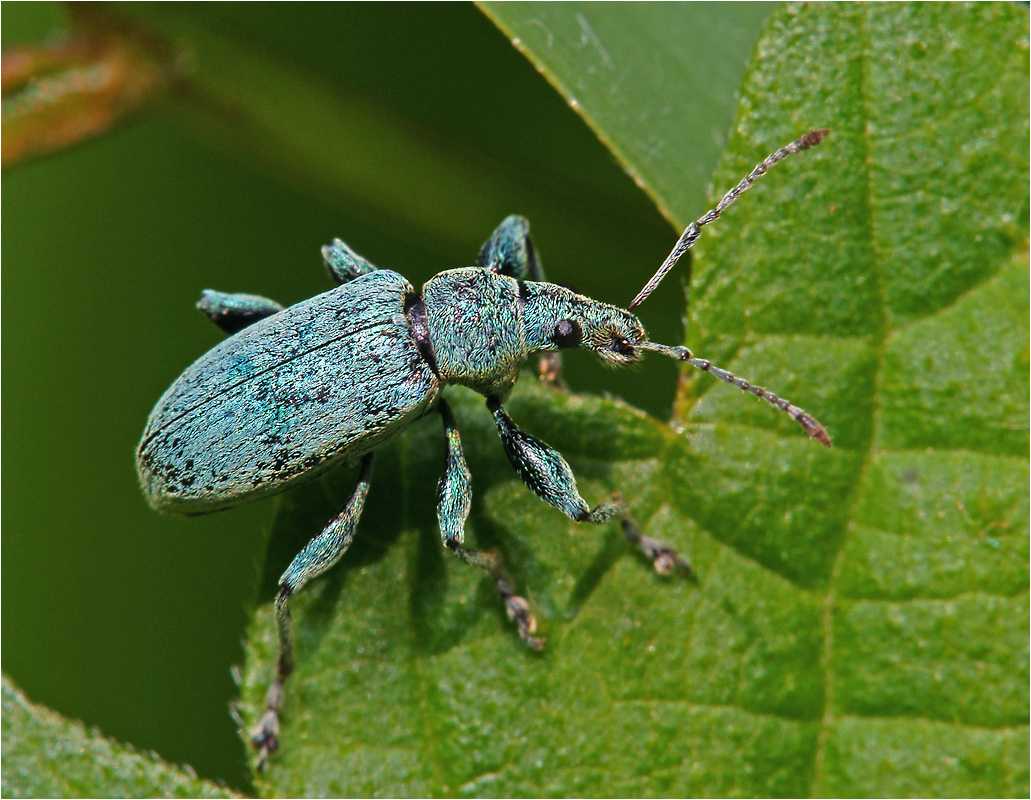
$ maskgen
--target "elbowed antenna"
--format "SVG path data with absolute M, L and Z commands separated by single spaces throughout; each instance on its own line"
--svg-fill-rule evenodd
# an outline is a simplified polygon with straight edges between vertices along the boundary
M 669 346 L 651 342 L 636 343 L 640 349 L 659 353 L 688 363 L 711 374 L 720 380 L 731 384 L 767 402 L 788 414 L 793 419 L 798 422 L 809 436 L 829 448 L 832 446 L 829 436 L 823 426 L 805 411 L 761 387 L 753 385 L 747 381 L 711 364 L 708 360 L 696 358 L 686 346 Z
M 657 271 L 628 306 L 631 311 L 642 303 L 656 288 L 684 253 L 691 248 L 700 236 L 702 227 L 712 222 L 774 164 L 791 154 L 808 149 L 820 143 L 830 132 L 826 129 L 812 130 L 792 143 L 770 155 L 736 186 L 725 195 L 718 205 L 686 228 L 671 252 Z

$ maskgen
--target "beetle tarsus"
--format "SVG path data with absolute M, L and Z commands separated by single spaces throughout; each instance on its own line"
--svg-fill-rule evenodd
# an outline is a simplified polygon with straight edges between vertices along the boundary
M 661 575 L 679 574 L 688 578 L 693 578 L 693 573 L 690 564 L 674 549 L 660 541 L 650 537 L 642 535 L 638 527 L 631 519 L 624 517 L 621 521 L 624 537 L 641 552 L 647 558 L 652 561 L 655 572 Z
M 258 751 L 256 762 L 256 768 L 258 772 L 263 772 L 268 763 L 269 759 L 279 748 L 279 734 L 280 730 L 278 712 L 282 705 L 283 697 L 283 681 L 282 677 L 278 677 L 270 687 L 266 699 L 266 710 L 254 732 L 251 739 L 252 744 Z
M 538 362 L 538 375 L 542 383 L 556 389 L 566 389 L 565 385 L 562 379 L 561 366 L 561 355 L 557 352 L 548 352 L 541 355 Z
M 509 619 L 515 622 L 519 635 L 528 646 L 535 650 L 541 650 L 545 644 L 545 639 L 535 636 L 537 625 L 535 616 L 531 613 L 528 601 L 521 596 L 515 594 L 514 586 L 508 575 L 503 572 L 496 578 L 496 587 L 504 602 Z
M 536 650 L 542 649 L 546 641 L 542 638 L 535 636 L 537 626 L 536 619 L 530 610 L 530 604 L 525 598 L 515 593 L 515 583 L 504 569 L 502 556 L 494 551 L 482 551 L 463 547 L 457 539 L 450 539 L 445 542 L 446 547 L 464 563 L 485 571 L 494 580 L 496 589 L 504 603 L 507 615 L 516 625 L 519 635 L 527 645 Z

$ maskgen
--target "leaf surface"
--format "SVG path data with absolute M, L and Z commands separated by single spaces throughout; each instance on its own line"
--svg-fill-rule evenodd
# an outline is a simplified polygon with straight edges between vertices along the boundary
M 5 797 L 86 797 L 92 796 L 153 797 L 238 797 L 225 787 L 200 779 L 187 769 L 161 761 L 154 754 L 140 753 L 125 745 L 106 739 L 97 732 L 86 730 L 81 723 L 64 718 L 50 710 L 31 703 L 5 675 L 2 682 L 2 742 L 4 758 L 2 790 Z
M 790 424 L 744 398 L 728 398 L 701 375 L 682 383 L 678 408 L 687 421 L 702 424 L 706 459 L 692 475 L 713 536 L 769 570 L 813 592 L 823 608 L 820 625 L 806 632 L 823 640 L 819 680 L 824 690 L 811 718 L 819 723 L 810 793 L 831 795 L 1018 794 L 1027 791 L 1027 642 L 1028 482 L 1027 41 L 1019 32 L 1026 19 L 1018 9 L 923 6 L 811 8 L 774 17 L 755 55 L 760 67 L 746 78 L 736 132 L 715 184 L 728 187 L 763 153 L 805 128 L 829 127 L 832 137 L 804 163 L 785 165 L 793 180 L 770 179 L 762 200 L 747 211 L 735 208 L 700 242 L 691 290 L 689 340 L 698 351 L 736 372 L 773 385 L 808 409 L 818 409 L 837 447 L 814 470 L 812 457 L 771 440 L 769 453 L 742 453 L 735 434 L 750 429 L 787 432 Z M 780 492 L 790 492 L 772 507 L 766 500 Z M 1000 30 L 1008 47 L 991 45 Z
M 575 526 L 531 496 L 512 473 L 480 398 L 459 390 L 452 398 L 473 475 L 475 498 L 467 534 L 474 546 L 498 548 L 533 605 L 549 643 L 540 655 L 524 650 L 485 579 L 444 554 L 436 528 L 434 488 L 444 461 L 443 435 L 434 420 L 423 421 L 381 455 L 360 534 L 339 567 L 295 600 L 299 670 L 288 684 L 282 747 L 258 788 L 280 795 L 428 795 L 1013 796 L 1028 790 L 1028 518 L 1027 11 L 1011 6 L 889 6 L 788 7 L 773 15 L 745 74 L 738 118 L 714 185 L 728 189 L 767 153 L 809 129 L 828 126 L 833 134 L 819 149 L 780 164 L 702 236 L 692 270 L 688 341 L 698 353 L 789 398 L 822 419 L 836 445 L 831 452 L 810 443 L 787 417 L 699 373 L 682 380 L 673 427 L 612 399 L 551 393 L 524 376 L 508 407 L 514 420 L 567 455 L 591 503 L 618 489 L 646 533 L 688 553 L 700 582 L 658 579 L 626 546 L 615 526 Z M 649 37 L 605 6 L 575 7 L 541 34 L 538 14 L 562 16 L 556 8 L 498 5 L 489 11 L 577 103 L 628 168 L 682 226 L 701 209 L 669 179 L 690 170 L 690 155 L 663 134 L 663 146 L 632 147 L 671 96 L 671 86 L 655 70 L 606 75 L 602 48 L 616 67 L 657 54 L 676 64 L 675 37 Z M 271 543 L 264 598 L 293 555 L 334 514 L 353 486 L 354 473 L 344 471 L 284 497 Z M 275 658 L 274 622 L 266 606 L 253 622 L 242 694 L 249 718 L 256 718 Z M 641 113 L 609 115 L 605 86 L 625 95 L 626 79 Z M 541 55 L 575 46 L 577 29 L 587 38 L 576 58 Z

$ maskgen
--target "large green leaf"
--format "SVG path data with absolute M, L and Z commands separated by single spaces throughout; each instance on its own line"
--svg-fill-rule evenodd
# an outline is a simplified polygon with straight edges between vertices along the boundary
M 719 424 L 773 428 L 777 422 L 754 405 L 728 400 L 697 379 L 682 386 L 680 409 L 692 421 L 718 424 L 696 440 L 707 455 L 692 477 L 705 488 L 709 530 L 728 546 L 812 593 L 823 609 L 819 626 L 807 632 L 823 639 L 812 793 L 835 795 L 1009 795 L 1027 792 L 1028 326 L 1027 216 L 1028 118 L 1026 12 L 1002 5 L 973 8 L 936 6 L 824 7 L 775 18 L 759 48 L 762 67 L 746 79 L 736 137 L 716 179 L 725 186 L 764 150 L 798 127 L 828 126 L 833 135 L 804 177 L 774 185 L 757 208 L 729 219 L 701 244 L 692 289 L 691 343 L 732 368 L 785 387 L 821 413 L 838 449 L 816 472 L 802 453 L 784 453 L 775 477 L 751 481 L 753 466 L 784 450 L 772 440 L 741 463 Z M 793 484 L 794 501 L 770 508 L 765 500 Z
M 51 710 L 32 704 L 7 677 L 3 676 L 0 686 L 2 693 L 2 742 L 4 762 L 1 787 L 5 797 L 86 797 L 94 796 L 152 797 L 237 797 L 226 788 L 201 779 L 187 769 L 163 762 L 153 754 L 141 753 L 86 729 L 82 724 L 62 717 Z
M 477 490 L 469 539 L 501 550 L 538 613 L 549 646 L 539 655 L 521 647 L 485 580 L 442 553 L 433 515 L 435 481 L 443 463 L 443 436 L 426 422 L 381 455 L 361 534 L 339 567 L 296 599 L 299 669 L 288 685 L 282 749 L 258 787 L 277 794 L 434 795 L 1021 795 L 1028 791 L 1027 296 L 1027 10 L 1009 6 L 893 6 L 789 8 L 773 17 L 746 73 L 737 125 L 715 183 L 728 188 L 768 151 L 812 127 L 829 127 L 833 135 L 820 149 L 778 166 L 702 238 L 691 288 L 689 343 L 700 353 L 801 403 L 826 424 L 837 446 L 830 453 L 808 441 L 785 417 L 700 374 L 681 384 L 677 426 L 666 426 L 613 400 L 555 394 L 524 379 L 509 407 L 514 419 L 567 454 L 592 501 L 618 488 L 645 530 L 690 554 L 699 584 L 654 578 L 612 529 L 574 526 L 533 498 L 513 476 L 479 399 L 459 391 L 454 401 Z M 627 89 L 619 66 L 678 44 L 645 36 L 620 20 L 621 6 L 575 7 L 561 27 L 513 5 L 490 9 L 562 87 L 600 82 L 645 110 L 693 87 L 672 86 L 643 71 Z M 355 477 L 342 473 L 283 500 L 267 568 L 265 598 L 293 552 L 332 515 Z M 619 149 L 628 168 L 685 224 L 690 201 L 662 188 L 691 158 L 669 145 L 649 161 L 629 146 Z M 275 624 L 267 607 L 253 619 L 243 690 L 245 712 L 255 719 L 272 672 Z M 579 106 L 599 131 L 616 118 L 631 128 L 602 135 L 625 143 L 645 133 L 647 114 L 607 118 L 605 92 L 583 91 Z M 547 58 L 533 37 L 558 51 L 581 41 L 559 33 L 589 29 L 614 66 L 610 76 L 582 58 Z

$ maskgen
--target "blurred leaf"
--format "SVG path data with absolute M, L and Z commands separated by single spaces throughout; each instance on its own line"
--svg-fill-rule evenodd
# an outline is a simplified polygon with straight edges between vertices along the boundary
M 517 174 L 507 165 L 463 141 L 442 135 L 375 99 L 361 96 L 348 81 L 346 71 L 336 81 L 313 71 L 197 7 L 176 7 L 170 4 L 133 4 L 116 6 L 116 13 L 169 41 L 186 65 L 174 107 L 213 143 L 218 143 L 254 164 L 266 165 L 289 183 L 337 200 L 369 216 L 389 219 L 413 236 L 444 238 L 463 243 L 480 238 L 513 209 L 535 208 L 545 218 L 574 203 L 596 208 L 621 226 L 620 214 L 604 194 L 580 191 L 561 178 L 549 180 L 546 193 Z
M 434 144 L 390 114 L 349 93 L 346 86 L 334 85 L 292 63 L 282 60 L 261 45 L 209 24 L 192 10 L 161 4 L 119 7 L 119 11 L 167 38 L 189 60 L 190 68 L 184 80 L 182 110 L 203 129 L 208 138 L 223 141 L 258 161 L 267 161 L 289 180 L 315 186 L 320 192 L 359 201 L 370 212 L 390 215 L 420 231 L 433 232 L 452 230 L 456 220 L 472 220 L 478 229 L 490 229 L 497 219 L 478 209 L 478 197 L 506 190 L 517 195 L 521 190 L 490 170 L 478 154 Z M 435 186 L 437 200 L 430 202 L 424 193 L 411 191 L 412 186 Z M 396 168 L 384 171 L 385 163 Z
M 665 215 L 674 220 L 685 207 L 697 217 L 719 156 L 725 147 L 727 131 L 721 121 L 733 119 L 738 89 L 755 42 L 755 31 L 776 6 L 772 3 L 720 3 L 631 5 L 617 4 L 600 8 L 597 3 L 486 2 L 479 4 L 580 114 Z
M 443 438 L 431 419 L 380 456 L 362 532 L 338 569 L 306 590 L 294 603 L 300 668 L 287 687 L 283 749 L 257 784 L 268 793 L 384 795 L 1019 795 L 1028 788 L 1027 229 L 1027 11 L 1010 6 L 809 6 L 781 11 L 769 23 L 745 78 L 739 121 L 715 183 L 726 189 L 768 152 L 813 127 L 830 127 L 833 137 L 817 150 L 780 165 L 703 236 L 692 283 L 690 343 L 708 358 L 774 388 L 822 418 L 837 446 L 831 453 L 810 443 L 787 418 L 699 374 L 680 387 L 680 433 L 612 400 L 550 393 L 525 378 L 510 402 L 512 418 L 568 455 L 587 498 L 596 502 L 618 487 L 645 531 L 689 553 L 701 586 L 654 578 L 610 526 L 595 530 L 573 525 L 537 502 L 512 475 L 480 398 L 458 391 L 454 403 L 477 487 L 469 540 L 501 551 L 538 613 L 548 645 L 541 655 L 523 650 L 484 579 L 443 554 L 433 513 L 435 480 L 443 465 Z M 544 23 L 556 50 L 584 44 L 587 55 L 547 60 L 561 86 L 586 88 L 601 66 L 675 61 L 676 38 L 642 37 L 618 6 L 572 7 L 568 19 Z M 295 551 L 325 523 L 351 489 L 346 471 L 283 499 L 267 567 L 266 596 Z M 696 205 L 662 185 L 689 168 L 690 156 L 667 144 L 651 163 L 624 144 L 621 157 L 683 225 Z M 254 617 L 243 689 L 246 716 L 258 715 L 275 657 L 274 622 L 267 606 Z M 675 92 L 646 70 L 633 77 L 632 105 L 656 114 Z M 574 90 L 597 129 L 605 128 L 605 93 Z M 624 113 L 603 136 L 628 143 L 646 127 Z M 525 42 L 538 16 L 505 24 Z M 619 71 L 607 80 L 623 98 Z
M 174 63 L 163 43 L 132 28 L 94 17 L 91 7 L 85 4 L 72 11 L 77 22 L 71 35 L 43 45 L 15 47 L 3 51 L 3 90 L 3 166 L 7 168 L 25 160 L 65 149 L 85 139 L 107 132 L 119 121 L 138 111 L 153 95 L 167 89 L 174 73 Z
M 152 754 L 141 753 L 86 729 L 81 723 L 69 720 L 48 709 L 32 704 L 4 675 L 2 682 L 2 739 L 3 756 L 2 791 L 5 797 L 238 797 L 224 787 L 200 779 L 189 770 L 161 761 Z

